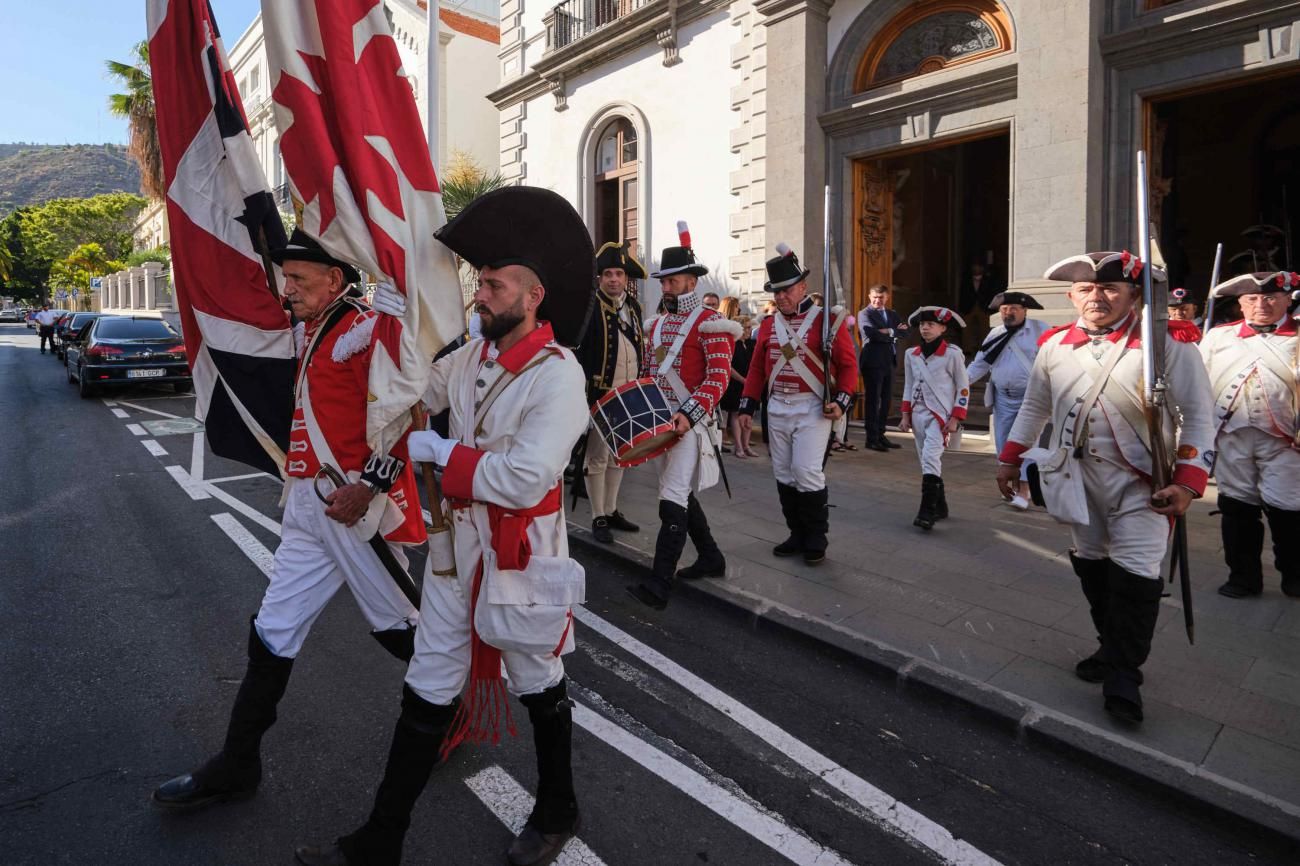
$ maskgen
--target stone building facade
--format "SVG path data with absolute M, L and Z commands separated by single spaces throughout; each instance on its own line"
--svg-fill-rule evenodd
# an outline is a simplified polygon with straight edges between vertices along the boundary
M 722 266 L 732 291 L 760 301 L 764 258 L 778 240 L 792 243 L 821 282 L 824 190 L 828 184 L 837 262 L 856 304 L 873 282 L 893 285 L 899 309 L 929 302 L 961 306 L 971 297 L 963 287 L 973 260 L 1015 287 L 1041 292 L 1057 315 L 1064 315 L 1060 289 L 1039 279 L 1049 263 L 1080 250 L 1136 246 L 1134 167 L 1138 147 L 1150 150 L 1155 234 L 1175 281 L 1204 296 L 1216 241 L 1231 255 L 1247 244 L 1240 231 L 1261 222 L 1289 231 L 1300 190 L 1300 113 L 1293 95 L 1300 71 L 1300 2 L 1285 0 L 607 0 L 503 0 L 500 87 L 489 96 L 501 111 L 501 170 L 516 181 L 552 187 L 577 204 L 597 241 L 629 239 L 649 257 L 674 241 L 674 222 L 686 218 L 705 263 Z

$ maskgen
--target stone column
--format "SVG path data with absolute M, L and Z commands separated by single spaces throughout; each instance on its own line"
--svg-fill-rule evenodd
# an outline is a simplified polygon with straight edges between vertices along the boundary
M 1125 241 L 1100 237 L 1104 181 L 1102 174 L 1105 80 L 1098 44 L 1102 32 L 1105 3 L 1061 3 L 1056 0 L 1022 0 L 1017 20 L 1018 85 L 1013 158 L 1012 283 L 1028 290 L 1064 293 L 1065 286 L 1042 282 L 1042 274 L 1049 265 L 1063 258 Z M 1053 298 L 1048 307 L 1057 307 L 1065 300 Z
M 128 270 L 128 276 L 130 289 L 129 306 L 133 311 L 141 308 L 143 300 L 143 285 L 144 269 L 140 267 L 133 267 Z
M 802 263 L 813 271 L 809 278 L 810 291 L 819 291 L 822 283 L 822 249 L 826 143 L 818 118 L 825 108 L 827 49 L 827 19 L 833 0 L 759 0 L 754 4 L 766 28 L 766 60 L 765 257 L 771 257 L 776 242 L 785 241 L 794 248 Z
M 161 263 L 155 262 L 147 262 L 142 265 L 145 271 L 144 278 L 145 292 L 145 309 L 154 310 L 158 308 L 158 296 L 157 285 L 162 267 Z

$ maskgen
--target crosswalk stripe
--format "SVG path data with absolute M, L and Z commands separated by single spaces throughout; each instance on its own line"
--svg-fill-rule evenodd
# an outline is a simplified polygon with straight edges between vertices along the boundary
M 493 765 L 466 779 L 465 783 L 470 789 L 511 832 L 517 834 L 522 830 L 534 804 L 534 798 L 511 776 L 503 768 Z M 559 866 L 605 866 L 604 861 L 576 836 L 571 839 L 553 862 Z

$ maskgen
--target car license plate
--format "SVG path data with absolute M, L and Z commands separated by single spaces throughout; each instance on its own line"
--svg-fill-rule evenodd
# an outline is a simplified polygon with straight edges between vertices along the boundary
M 166 371 L 164 369 L 157 368 L 153 369 L 138 369 L 128 370 L 126 373 L 127 378 L 141 378 L 160 377 L 165 375 Z

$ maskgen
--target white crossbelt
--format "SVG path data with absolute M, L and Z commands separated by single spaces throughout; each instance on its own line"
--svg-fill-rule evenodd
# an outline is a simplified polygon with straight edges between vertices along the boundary
M 809 387 L 814 394 L 822 390 L 823 384 L 804 362 L 805 355 L 819 370 L 824 372 L 824 365 L 808 347 L 804 339 L 819 314 L 811 313 L 805 317 L 797 331 L 792 333 L 783 315 L 779 311 L 774 314 L 774 331 L 781 349 L 780 354 L 769 375 L 769 393 L 775 393 L 778 374 L 788 365 Z M 800 349 L 805 354 L 800 356 Z
M 683 322 L 672 344 L 661 358 L 657 358 L 657 373 L 667 380 L 677 399 L 678 405 L 683 404 L 690 399 L 691 393 L 674 367 L 676 359 L 684 346 L 686 338 L 706 308 L 701 306 L 692 311 Z M 660 340 L 661 331 L 666 315 L 656 320 L 652 336 L 652 343 L 656 350 L 661 347 Z

